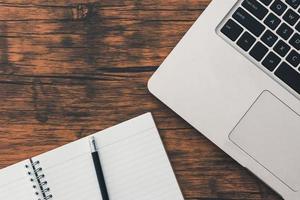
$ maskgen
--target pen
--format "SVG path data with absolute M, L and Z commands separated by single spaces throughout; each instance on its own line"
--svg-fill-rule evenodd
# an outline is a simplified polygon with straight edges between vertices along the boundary
M 107 189 L 104 177 L 102 168 L 96 143 L 95 137 L 91 137 L 90 141 L 91 153 L 93 160 L 94 165 L 97 176 L 98 181 L 102 197 L 103 200 L 109 200 L 109 198 Z

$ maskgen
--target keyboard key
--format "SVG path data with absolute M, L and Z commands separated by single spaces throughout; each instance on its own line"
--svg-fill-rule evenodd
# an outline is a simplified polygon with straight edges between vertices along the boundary
M 274 48 L 275 52 L 276 52 L 281 56 L 283 57 L 288 53 L 291 48 L 291 47 L 284 42 L 285 41 L 279 40 L 275 46 Z
M 273 0 L 260 0 L 260 2 L 261 2 L 267 6 L 269 6 L 272 1 Z
M 230 19 L 224 26 L 221 30 L 221 32 L 225 35 L 230 39 L 233 41 L 237 41 L 236 40 L 240 35 L 243 31 L 243 28 L 235 22 L 234 21 Z
M 296 24 L 296 23 L 299 19 L 300 18 L 299 14 L 298 14 L 291 9 L 290 9 L 284 14 L 283 18 L 286 22 L 292 26 Z
M 255 42 L 256 40 L 252 35 L 247 32 L 245 32 L 240 38 L 237 43 L 243 50 L 248 51 Z
M 263 57 L 267 54 L 268 50 L 268 48 L 260 42 L 257 42 L 253 48 L 251 49 L 250 54 L 255 60 L 260 61 L 261 61 Z
M 253 17 L 249 14 L 243 9 L 242 8 L 238 8 L 236 12 L 233 14 L 233 18 L 237 20 L 241 25 L 245 27 L 253 34 L 258 37 L 259 36 L 260 36 L 265 29 L 264 25 L 263 25 Z
M 271 71 L 274 71 L 277 66 L 280 62 L 281 61 L 280 57 L 278 57 L 275 53 L 271 52 L 266 56 L 266 57 L 262 63 L 264 67 L 266 67 L 269 71 L 273 72 Z
M 296 33 L 295 33 L 292 38 L 291 38 L 289 42 L 292 46 L 298 50 L 300 50 L 300 34 Z
M 299 73 L 289 65 L 287 63 L 283 62 L 278 68 L 275 72 L 275 75 L 292 88 L 299 94 L 300 94 L 300 73 Z
M 296 9 L 300 4 L 300 0 L 286 0 L 287 3 L 292 7 Z
M 278 36 L 277 36 L 269 30 L 267 30 L 263 35 L 261 39 L 264 43 L 270 47 L 272 47 L 274 45 L 278 38 Z
M 292 65 L 295 67 L 297 67 L 300 63 L 300 54 L 294 50 L 292 50 L 287 57 L 287 61 Z
M 244 0 L 242 4 L 243 7 L 259 19 L 261 20 L 267 15 L 268 11 L 268 9 L 266 8 L 256 0 Z
M 281 20 L 276 16 L 272 13 L 270 13 L 266 18 L 264 21 L 264 22 L 267 26 L 273 30 L 274 30 L 278 27 L 281 22 Z
M 281 16 L 285 11 L 287 9 L 287 5 L 280 0 L 275 0 L 275 1 L 271 6 L 271 10 L 273 10 L 277 15 Z
M 296 27 L 296 30 L 300 32 L 300 20 Z
M 277 29 L 276 33 L 277 31 L 277 35 L 278 33 L 283 39 L 287 40 L 293 33 L 293 29 L 288 26 L 288 25 L 284 23 Z

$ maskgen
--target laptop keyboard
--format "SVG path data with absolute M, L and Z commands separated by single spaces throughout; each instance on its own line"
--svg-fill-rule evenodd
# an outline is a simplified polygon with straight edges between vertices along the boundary
M 258 65 L 266 69 L 268 73 L 276 79 L 283 82 L 291 89 L 300 95 L 300 0 L 242 0 L 234 10 L 230 17 L 219 30 L 235 46 Z

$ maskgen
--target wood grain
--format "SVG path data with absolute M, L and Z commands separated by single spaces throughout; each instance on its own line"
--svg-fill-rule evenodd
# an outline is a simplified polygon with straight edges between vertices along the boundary
M 274 200 L 281 199 L 273 191 L 210 142 L 152 96 L 147 89 L 147 80 L 210 2 L 210 0 L 107 0 L 98 1 L 80 0 L 31 0 L 0 0 L 0 164 L 1 168 L 75 140 L 149 111 L 153 113 L 171 161 L 186 199 L 193 200 L 233 199 L 258 200 Z

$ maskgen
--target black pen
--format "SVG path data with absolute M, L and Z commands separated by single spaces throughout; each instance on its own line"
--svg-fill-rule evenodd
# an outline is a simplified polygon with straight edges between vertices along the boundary
M 94 165 L 97 176 L 98 181 L 102 197 L 103 200 L 109 200 L 109 198 L 108 193 L 102 168 L 101 163 L 99 156 L 97 147 L 95 137 L 91 137 L 90 141 L 91 153 L 93 160 Z

